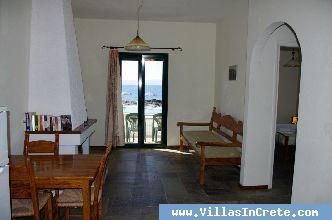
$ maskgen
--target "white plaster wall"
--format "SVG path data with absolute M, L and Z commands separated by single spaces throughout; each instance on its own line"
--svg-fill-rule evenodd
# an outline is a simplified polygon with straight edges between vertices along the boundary
M 73 127 L 76 127 L 84 121 L 86 117 L 86 112 L 83 93 L 82 82 L 76 44 L 75 33 L 71 9 L 70 0 L 32 0 L 31 33 L 30 63 L 29 76 L 29 111 L 34 111 L 41 114 L 51 114 L 56 115 L 67 114 L 71 114 Z
M 73 18 L 71 3 L 72 2 L 68 0 L 64 0 L 63 11 L 64 9 L 64 19 L 66 39 L 66 44 L 68 64 L 69 81 L 71 104 L 71 110 L 72 114 L 73 128 L 79 125 L 87 119 L 87 115 L 84 96 L 81 69 L 78 52 L 78 49 L 76 35 Z
M 254 60 L 252 66 L 251 71 L 252 75 L 247 78 L 247 89 L 246 98 L 248 113 L 245 123 L 246 131 L 245 140 L 242 159 L 241 180 L 242 184 L 251 186 L 256 185 L 268 185 L 270 189 L 272 186 L 272 175 L 274 156 L 275 132 L 276 122 L 278 85 L 279 61 L 280 42 L 294 41 L 296 43 L 295 37 L 291 31 L 285 25 L 276 30 L 259 50 L 259 46 L 253 54 L 257 54 L 258 59 Z
M 246 123 L 244 138 L 244 167 L 241 173 L 241 184 L 246 185 L 257 185 L 266 184 L 264 178 L 266 171 L 261 167 L 267 167 L 270 162 L 265 159 L 268 155 L 264 148 L 270 144 L 260 141 L 269 134 L 261 133 L 267 128 L 261 124 L 264 123 L 269 126 L 268 122 L 261 120 L 261 114 L 256 114 L 252 118 L 254 97 L 250 95 L 251 91 L 255 91 L 254 87 L 250 86 L 250 79 L 254 80 L 255 73 L 251 69 L 253 54 L 253 49 L 260 36 L 268 26 L 277 21 L 285 21 L 292 26 L 297 34 L 301 45 L 303 58 L 300 87 L 299 118 L 297 140 L 297 146 L 292 198 L 292 203 L 331 203 L 332 193 L 330 189 L 332 182 L 332 177 L 331 173 L 332 163 L 331 155 L 332 149 L 332 105 L 330 101 L 332 74 L 332 27 L 330 23 L 332 19 L 332 2 L 325 0 L 312 1 L 308 0 L 294 0 L 285 2 L 281 0 L 249 0 L 248 47 L 247 86 L 247 92 L 245 114 Z M 264 85 L 263 79 L 256 78 L 260 85 Z M 258 113 L 264 114 L 264 109 L 258 109 Z
M 23 141 L 24 137 L 23 132 L 23 125 L 24 113 L 27 109 L 28 103 L 28 79 L 29 59 L 30 37 L 31 0 L 0 0 L 0 92 L 0 106 L 8 106 L 10 112 L 9 121 L 10 150 L 12 154 L 23 154 Z
M 168 92 L 168 145 L 178 145 L 179 130 L 176 126 L 176 121 L 205 121 L 209 120 L 214 102 L 215 57 L 216 25 L 208 23 L 155 22 L 149 21 L 143 21 L 141 24 L 141 37 L 153 47 L 173 47 L 182 46 L 183 52 L 161 51 L 150 51 L 155 52 L 169 53 Z M 91 137 L 91 145 L 104 145 L 104 132 L 106 89 L 106 76 L 108 69 L 108 50 L 102 50 L 101 45 L 125 45 L 135 36 L 137 21 L 109 20 L 75 19 L 76 24 L 80 59 L 82 66 L 84 88 L 89 118 L 97 118 L 99 122 L 97 126 L 95 134 Z
M 297 115 L 298 106 L 299 90 L 300 68 L 294 67 L 284 67 L 283 65 L 287 63 L 291 59 L 291 55 L 292 51 L 282 50 L 280 52 L 279 72 L 278 89 L 277 119 L 277 123 L 290 123 L 292 116 Z M 296 56 L 298 53 L 296 50 Z
M 246 52 L 248 16 L 248 0 L 240 0 L 233 3 L 232 10 L 225 16 L 224 20 L 217 23 L 216 50 L 216 69 L 215 92 L 215 104 L 219 112 L 230 114 L 234 117 L 242 121 L 244 117 L 245 82 L 246 72 Z M 237 77 L 236 81 L 228 81 L 228 74 L 229 66 L 233 65 L 237 65 Z

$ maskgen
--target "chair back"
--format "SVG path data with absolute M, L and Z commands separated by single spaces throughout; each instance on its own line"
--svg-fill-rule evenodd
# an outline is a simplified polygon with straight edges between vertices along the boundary
M 15 167 L 10 166 L 10 189 L 11 199 L 31 199 L 33 204 L 34 214 L 35 219 L 39 219 L 39 204 L 37 196 L 37 191 L 34 176 L 34 171 L 32 165 L 31 160 L 29 156 L 25 156 L 24 166 L 20 167 L 19 166 Z
M 101 197 L 102 195 L 103 187 L 105 180 L 105 174 L 107 166 L 107 162 L 112 149 L 112 141 L 109 141 L 106 148 L 106 151 L 101 160 L 100 163 L 98 171 L 97 178 L 95 184 L 94 192 L 93 209 L 92 214 L 95 218 L 93 219 L 97 219 L 98 213 L 98 207 L 99 199 L 103 199 Z
M 45 154 L 47 153 L 55 155 L 59 155 L 59 134 L 54 134 L 55 138 L 54 137 L 54 141 L 44 141 L 46 140 L 30 141 L 29 138 L 29 134 L 27 133 L 25 134 L 24 149 L 24 155 L 35 154 Z
M 132 131 L 138 130 L 138 114 L 136 113 L 130 113 L 126 115 L 126 128 L 131 130 Z

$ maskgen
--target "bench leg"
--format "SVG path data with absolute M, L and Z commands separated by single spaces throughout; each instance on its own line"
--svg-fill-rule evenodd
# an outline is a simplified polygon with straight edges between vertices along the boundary
M 184 150 L 183 147 L 183 141 L 181 135 L 180 138 L 180 151 L 182 152 Z

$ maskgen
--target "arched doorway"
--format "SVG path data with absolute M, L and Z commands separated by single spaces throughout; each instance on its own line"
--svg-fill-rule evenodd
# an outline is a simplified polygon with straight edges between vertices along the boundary
M 279 69 L 279 63 L 280 47 L 284 46 L 289 47 L 296 47 L 301 48 L 296 34 L 293 28 L 288 24 L 284 22 L 276 22 L 267 27 L 254 46 L 251 58 L 249 62 L 249 73 L 246 84 L 245 114 L 244 143 L 242 160 L 241 177 L 240 181 L 242 186 L 256 186 L 272 188 L 273 170 L 275 143 L 277 109 L 278 91 Z

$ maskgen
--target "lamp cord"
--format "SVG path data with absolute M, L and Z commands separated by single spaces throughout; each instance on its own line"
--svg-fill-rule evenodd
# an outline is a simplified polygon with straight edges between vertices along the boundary
M 138 0 L 137 3 L 137 36 L 139 36 L 139 32 L 140 26 L 139 22 L 140 20 L 140 11 L 143 5 L 143 2 L 140 3 L 140 0 Z

